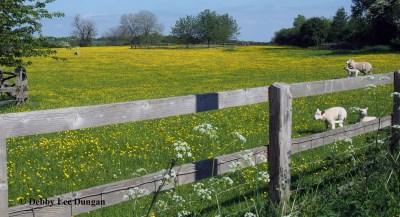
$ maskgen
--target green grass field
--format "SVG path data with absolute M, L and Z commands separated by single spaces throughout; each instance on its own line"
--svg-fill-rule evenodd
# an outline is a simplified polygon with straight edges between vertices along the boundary
M 12 106 L 0 108 L 0 113 L 8 113 L 120 102 L 232 90 L 251 87 L 266 86 L 276 82 L 294 83 L 298 82 L 333 79 L 347 77 L 347 73 L 343 68 L 348 59 L 371 62 L 374 66 L 373 73 L 383 73 L 399 70 L 400 54 L 386 51 L 370 51 L 366 50 L 357 52 L 305 49 L 286 47 L 265 46 L 263 47 L 237 47 L 233 49 L 132 49 L 126 47 L 109 47 L 79 48 L 80 56 L 74 56 L 73 51 L 65 49 L 58 50 L 59 61 L 52 58 L 32 58 L 33 65 L 28 67 L 29 102 L 23 107 Z M 163 169 L 174 155 L 173 143 L 179 140 L 187 142 L 191 148 L 193 157 L 181 163 L 200 160 L 264 145 L 268 143 L 268 103 L 253 105 L 161 119 L 43 135 L 14 138 L 8 140 L 9 198 L 10 206 L 18 205 L 21 198 L 44 198 L 129 178 L 138 168 L 145 168 L 148 174 Z M 317 108 L 324 109 L 332 106 L 355 107 L 369 107 L 369 115 L 380 116 L 392 113 L 392 84 L 372 90 L 360 90 L 295 99 L 293 103 L 293 137 L 299 137 L 323 131 L 324 123 L 313 120 L 313 116 Z M 202 123 L 209 123 L 218 128 L 219 142 L 199 138 L 192 128 Z M 296 166 L 324 157 L 314 153 L 294 156 L 293 161 Z M 117 209 L 120 216 L 131 216 L 131 204 L 112 207 L 105 212 L 114 213 Z M 244 143 L 232 143 L 231 132 L 239 132 L 248 140 Z M 358 114 L 349 112 L 348 124 L 355 123 Z M 228 197 L 236 194 L 234 190 Z M 239 175 L 235 180 L 240 180 Z

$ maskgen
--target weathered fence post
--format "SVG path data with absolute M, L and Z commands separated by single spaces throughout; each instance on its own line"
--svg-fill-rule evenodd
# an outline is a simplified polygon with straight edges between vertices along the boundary
M 16 96 L 17 104 L 19 105 L 23 105 L 28 99 L 28 85 L 27 74 L 25 69 L 21 67 L 18 67 L 16 70 L 16 75 L 17 73 L 15 80 L 16 92 Z
M 4 122 L 4 116 L 0 114 L 0 217 L 8 217 L 8 192 L 7 171 L 7 155 L 6 142 L 6 138 Z
M 393 107 L 392 122 L 392 126 L 396 125 L 400 125 L 400 97 L 396 93 L 393 98 Z M 393 152 L 395 148 L 399 146 L 399 142 L 400 134 L 399 129 L 392 128 L 392 134 L 390 146 L 390 151 Z M 394 83 L 393 81 L 394 87 L 394 92 L 400 93 L 400 71 L 396 71 L 398 72 L 394 72 Z
M 270 116 L 269 121 L 269 145 L 268 156 L 270 180 L 268 188 L 268 194 L 270 199 L 274 202 L 281 203 L 289 200 L 290 196 L 290 155 L 291 139 L 292 117 L 292 93 L 291 95 L 290 85 L 286 84 L 274 84 L 269 87 L 269 112 Z M 287 203 L 284 203 L 285 210 L 287 207 Z

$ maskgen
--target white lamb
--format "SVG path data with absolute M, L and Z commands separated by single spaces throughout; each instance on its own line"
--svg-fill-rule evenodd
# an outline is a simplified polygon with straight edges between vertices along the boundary
M 365 75 L 367 73 L 371 74 L 372 69 L 372 65 L 368 62 L 356 62 L 353 60 L 349 60 L 346 62 L 348 67 L 352 69 L 357 69 Z
M 362 122 L 366 122 L 376 119 L 376 117 L 370 116 L 366 116 L 368 115 L 367 113 L 368 107 L 364 109 L 360 108 L 359 111 L 359 120 L 357 121 Z
M 317 120 L 322 120 L 325 122 L 325 126 L 326 130 L 328 129 L 328 125 L 331 124 L 332 129 L 335 129 L 335 124 L 338 123 L 339 125 L 339 127 L 343 127 L 343 122 L 347 117 L 347 112 L 344 108 L 340 107 L 333 107 L 328 109 L 321 112 L 318 108 L 314 117 Z
M 354 74 L 356 76 L 358 76 L 358 73 L 361 72 L 357 69 L 349 68 L 347 64 L 344 68 L 348 73 L 348 77 L 350 77 Z

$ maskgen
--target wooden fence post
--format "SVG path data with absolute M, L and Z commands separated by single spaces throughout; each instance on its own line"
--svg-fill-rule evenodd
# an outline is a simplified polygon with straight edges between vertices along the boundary
M 400 125 L 400 96 L 396 95 L 393 98 L 393 107 L 392 122 L 392 126 L 396 125 Z M 392 153 L 395 149 L 395 148 L 399 146 L 399 142 L 400 134 L 399 129 L 392 128 L 392 134 L 390 146 L 390 150 Z M 393 80 L 394 88 L 394 92 L 400 93 L 400 71 L 396 71 L 398 72 L 394 72 L 394 82 Z
M 269 145 L 268 156 L 270 181 L 268 188 L 268 196 L 273 202 L 278 203 L 287 202 L 290 197 L 290 153 L 289 153 L 291 146 L 292 110 L 292 96 L 289 84 L 274 84 L 269 87 L 269 115 L 270 113 L 269 122 Z M 287 203 L 284 203 L 285 210 L 287 207 Z
M 26 70 L 24 68 L 18 67 L 16 70 L 17 75 L 15 79 L 15 85 L 17 89 L 16 92 L 16 96 L 17 104 L 19 105 L 23 105 L 28 99 L 28 83 Z
M 8 191 L 7 172 L 7 156 L 5 127 L 4 124 L 4 116 L 0 114 L 0 217 L 8 217 Z

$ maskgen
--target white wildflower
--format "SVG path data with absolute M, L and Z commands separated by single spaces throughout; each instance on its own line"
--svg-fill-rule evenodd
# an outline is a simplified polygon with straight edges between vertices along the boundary
M 191 157 L 192 155 L 192 153 L 190 151 L 191 149 L 187 142 L 178 141 L 173 144 L 175 148 L 176 153 L 177 151 L 176 157 L 179 159 L 186 157 L 184 156 Z
M 177 175 L 175 170 L 171 169 L 168 173 L 164 168 L 162 171 L 163 174 L 164 172 L 164 174 L 163 178 L 168 182 L 172 179 L 176 178 L 176 174 Z
M 229 170 L 230 172 L 234 172 L 243 168 L 244 168 L 243 164 L 240 162 L 232 162 L 229 166 Z
M 232 134 L 236 136 L 242 143 L 245 143 L 247 140 L 246 139 L 243 135 L 238 132 L 233 132 Z
M 188 211 L 184 210 L 180 212 L 177 214 L 178 217 L 189 216 L 191 213 Z
M 176 203 L 181 204 L 185 203 L 186 201 L 183 197 L 176 194 L 174 194 L 172 198 Z
M 212 200 L 212 191 L 209 189 L 204 187 L 204 184 L 200 183 L 198 183 L 194 185 L 194 190 L 198 196 L 204 200 Z
M 218 138 L 217 133 L 218 128 L 217 127 L 213 127 L 212 125 L 207 123 L 203 123 L 203 124 L 196 126 L 192 129 L 208 136 L 209 136 L 210 139 L 214 139 Z
M 250 212 L 246 212 L 244 216 L 245 217 L 256 217 L 256 215 Z
M 267 183 L 271 180 L 270 179 L 268 172 L 264 171 L 260 171 L 259 173 L 259 177 L 257 179 L 260 181 Z
M 396 129 L 400 129 L 400 125 L 393 125 L 392 128 Z
M 231 178 L 227 177 L 224 177 L 221 179 L 230 185 L 233 185 L 234 183 L 234 182 Z
M 160 210 L 163 210 L 168 209 L 168 206 L 167 202 L 166 202 L 162 200 L 158 200 L 156 203 L 156 207 Z
M 129 198 L 134 199 L 150 194 L 150 192 L 146 189 L 141 189 L 137 187 L 136 187 L 132 189 L 130 189 L 128 190 L 126 195 L 123 196 L 123 199 L 125 199 Z
M 400 95 L 400 93 L 398 92 L 393 92 L 392 94 L 391 92 L 391 97 L 396 97 L 394 96 L 399 97 Z
M 117 175 L 115 174 L 113 174 L 113 178 L 116 179 L 117 177 Z
M 255 166 L 255 162 L 253 161 L 252 156 L 255 154 L 249 150 L 245 150 L 244 153 L 245 151 L 244 155 L 240 155 L 240 156 L 243 160 L 243 165 L 244 167 Z
M 267 158 L 262 154 L 257 154 L 256 157 L 257 161 L 261 163 L 266 163 L 267 162 Z

